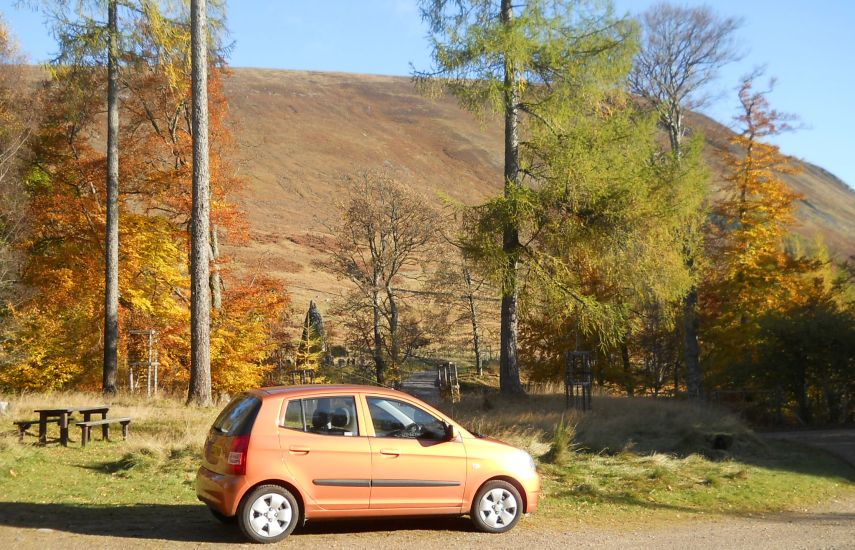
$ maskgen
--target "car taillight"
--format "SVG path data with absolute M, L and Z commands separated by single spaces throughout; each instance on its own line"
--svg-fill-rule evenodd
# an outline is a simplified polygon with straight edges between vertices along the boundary
M 230 468 L 230 473 L 237 475 L 246 475 L 246 469 L 248 448 L 250 437 L 249 435 L 242 435 L 233 437 L 231 446 L 228 453 L 227 462 Z

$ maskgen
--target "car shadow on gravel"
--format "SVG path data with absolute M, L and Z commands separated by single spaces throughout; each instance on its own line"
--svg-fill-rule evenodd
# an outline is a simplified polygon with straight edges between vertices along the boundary
M 117 506 L 87 506 L 67 504 L 0 502 L 0 525 L 12 527 L 34 529 L 48 529 L 84 535 L 102 536 L 183 542 L 214 543 L 241 543 L 246 542 L 236 525 L 224 525 L 215 520 L 203 505 L 170 505 L 148 504 Z M 434 518 L 425 519 L 412 518 L 398 519 L 335 520 L 311 522 L 295 531 L 294 536 L 355 533 L 386 532 L 405 530 L 467 532 L 474 530 L 467 519 L 458 517 L 448 518 Z
M 295 530 L 294 536 L 307 535 L 336 534 L 377 533 L 401 531 L 449 532 L 460 533 L 476 531 L 470 520 L 466 517 L 435 517 L 381 518 L 366 518 L 347 520 L 323 520 L 311 521 Z
M 0 502 L 0 525 L 23 528 L 41 529 L 45 528 L 77 534 L 185 542 L 246 542 L 235 527 L 223 525 L 216 521 L 203 505 L 166 505 L 148 504 L 117 506 L 86 506 L 67 504 Z

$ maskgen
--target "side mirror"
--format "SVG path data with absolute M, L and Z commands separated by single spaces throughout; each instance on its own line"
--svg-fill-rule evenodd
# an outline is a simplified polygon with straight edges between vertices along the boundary
M 454 426 L 450 424 L 445 424 L 444 436 L 443 441 L 453 441 L 455 438 L 455 433 Z

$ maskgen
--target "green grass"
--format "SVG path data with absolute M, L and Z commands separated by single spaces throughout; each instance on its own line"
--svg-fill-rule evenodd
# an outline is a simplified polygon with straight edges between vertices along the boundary
M 766 457 L 716 461 L 694 454 L 684 457 L 662 454 L 641 455 L 633 453 L 605 454 L 577 453 L 574 462 L 564 467 L 543 464 L 545 500 L 539 518 L 545 521 L 570 518 L 585 519 L 595 523 L 614 521 L 644 521 L 657 518 L 690 517 L 710 514 L 743 515 L 783 511 L 812 505 L 846 494 L 853 494 L 853 472 L 838 460 L 823 453 L 792 446 L 774 444 Z
M 489 393 L 465 397 L 463 401 L 445 409 L 466 426 L 528 450 L 539 462 L 544 481 L 544 498 L 540 512 L 533 517 L 534 526 L 570 521 L 589 523 L 633 522 L 657 519 L 669 520 L 715 514 L 743 515 L 781 511 L 809 506 L 843 495 L 855 495 L 855 469 L 829 454 L 790 443 L 768 442 L 759 437 L 737 417 L 719 408 L 691 403 L 643 398 L 594 397 L 593 412 L 565 411 L 563 395 L 541 394 L 510 400 Z M 554 461 L 556 434 L 560 443 L 568 434 L 571 439 L 569 457 Z M 557 429 L 563 417 L 567 425 L 563 433 Z M 715 448 L 724 440 L 728 449 Z
M 176 504 L 196 503 L 193 481 L 200 462 L 201 450 L 208 429 L 219 410 L 184 406 L 180 400 L 166 398 L 149 401 L 137 397 L 121 396 L 111 400 L 111 415 L 132 417 L 129 440 L 122 442 L 119 429 L 112 430 L 113 442 L 100 442 L 100 429 L 93 432 L 94 440 L 84 449 L 79 446 L 80 432 L 74 425 L 69 428 L 73 441 L 66 449 L 53 442 L 43 447 L 34 446 L 35 437 L 27 436 L 24 444 L 18 443 L 16 431 L 5 426 L 0 434 L 0 502 L 52 503 L 77 505 Z M 87 404 L 104 402 L 103 396 L 87 394 L 31 394 L 2 398 L 12 403 L 11 414 L 1 421 L 11 427 L 12 419 L 33 417 L 32 410 L 41 406 L 64 404 Z M 53 424 L 48 431 L 49 437 L 57 437 L 59 429 Z
M 540 511 L 527 524 L 535 526 L 664 520 L 716 514 L 740 515 L 801 508 L 835 497 L 854 494 L 855 472 L 840 461 L 824 453 L 783 442 L 765 443 L 734 417 L 716 409 L 651 399 L 595 398 L 594 412 L 585 414 L 564 410 L 562 395 L 540 395 L 511 401 L 490 394 L 468 397 L 448 411 L 465 425 L 527 449 L 538 459 L 544 479 L 544 497 Z M 12 414 L 1 421 L 9 427 L 0 433 L 0 501 L 90 507 L 148 504 L 198 504 L 192 487 L 205 435 L 218 410 L 185 407 L 180 400 L 162 399 L 152 402 L 125 396 L 111 402 L 115 414 L 133 416 L 129 441 L 93 442 L 83 450 L 79 446 L 79 433 L 72 427 L 75 442 L 65 449 L 54 443 L 44 447 L 33 446 L 34 436 L 19 444 L 10 420 L 28 417 L 27 411 L 46 404 L 84 404 L 102 400 L 99 395 L 67 394 L 2 398 L 13 402 Z M 548 462 L 556 426 L 563 416 L 567 425 L 563 436 L 559 433 L 559 447 L 568 451 L 559 461 Z M 713 435 L 725 433 L 733 442 L 729 450 L 712 449 Z

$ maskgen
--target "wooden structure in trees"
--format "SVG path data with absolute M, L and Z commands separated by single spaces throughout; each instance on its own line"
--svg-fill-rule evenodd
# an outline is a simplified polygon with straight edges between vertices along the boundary
M 568 408 L 572 406 L 577 409 L 585 411 L 591 410 L 592 372 L 589 352 L 579 351 L 566 352 L 565 359 L 565 407 Z
M 139 383 L 139 372 L 145 369 L 147 396 L 150 397 L 157 394 L 158 390 L 158 368 L 159 366 L 157 344 L 157 331 L 150 329 L 145 330 L 133 330 L 129 332 L 132 339 L 136 339 L 137 344 L 143 343 L 144 346 L 137 345 L 131 348 L 139 351 L 141 347 L 145 347 L 145 352 L 142 356 L 132 357 L 133 360 L 128 363 L 129 369 L 129 391 L 135 392 Z M 135 371 L 136 367 L 140 370 Z
M 439 388 L 441 397 L 446 400 L 456 403 L 460 401 L 460 387 L 458 379 L 458 370 L 456 364 L 451 362 L 443 362 L 437 369 L 437 385 Z
M 290 377 L 290 383 L 293 385 L 298 385 L 315 384 L 316 369 L 295 369 L 288 371 L 287 375 Z

